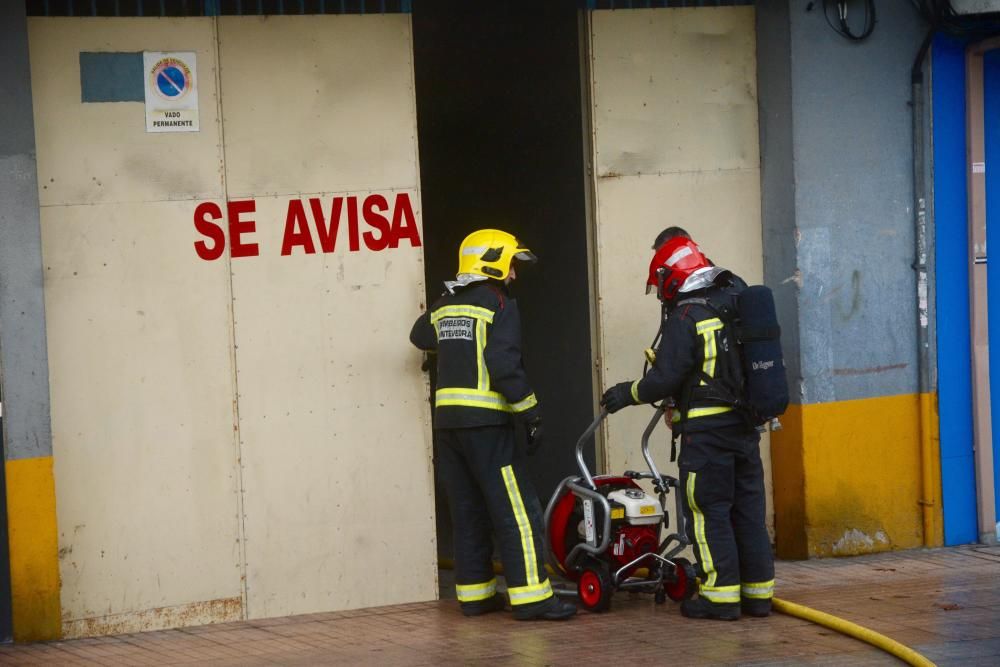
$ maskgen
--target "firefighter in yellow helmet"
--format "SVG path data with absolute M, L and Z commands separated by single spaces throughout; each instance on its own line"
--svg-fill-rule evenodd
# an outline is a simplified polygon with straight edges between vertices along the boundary
M 529 456 L 542 444 L 541 415 L 522 363 L 520 318 L 517 302 L 509 296 L 508 286 L 516 276 L 515 261 L 534 262 L 537 258 L 510 233 L 486 228 L 466 236 L 459 249 L 457 278 L 445 283 L 446 291 L 414 324 L 409 338 L 418 349 L 437 352 L 437 387 L 435 393 L 434 421 L 437 468 L 446 488 L 454 532 L 457 597 L 464 615 L 473 616 L 505 609 L 504 599 L 497 591 L 492 562 L 494 534 L 502 558 L 511 608 L 515 618 L 557 620 L 571 617 L 577 608 L 555 597 L 545 569 L 541 505 L 519 458 L 515 456 L 514 418 L 527 424 Z

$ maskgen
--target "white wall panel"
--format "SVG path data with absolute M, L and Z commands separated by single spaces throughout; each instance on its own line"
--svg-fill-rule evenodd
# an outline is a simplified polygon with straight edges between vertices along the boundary
M 593 12 L 591 24 L 592 125 L 594 130 L 596 242 L 597 248 L 601 372 L 604 386 L 641 375 L 644 350 L 656 334 L 660 306 L 654 296 L 643 295 L 653 240 L 658 232 L 671 224 L 686 228 L 714 262 L 733 270 L 753 284 L 763 278 L 753 7 L 706 8 Z M 606 427 L 606 458 L 610 472 L 645 467 L 638 447 L 643 429 L 651 414 L 649 408 L 636 408 L 611 416 Z M 669 430 L 661 426 L 652 440 L 660 469 L 677 475 L 676 464 L 669 464 Z M 762 448 L 766 459 L 768 450 L 766 438 Z
M 404 240 L 398 249 L 349 251 L 346 217 L 342 219 L 334 253 L 280 255 L 289 199 L 318 197 L 329 215 L 332 197 L 377 192 L 392 202 L 400 190 L 410 197 L 418 225 L 420 216 L 409 16 L 225 17 L 220 20 L 222 79 L 229 197 L 255 196 L 258 256 L 232 260 L 241 447 L 244 472 L 249 616 L 260 617 L 436 598 L 436 555 L 427 385 L 407 336 L 424 298 L 422 251 Z M 262 93 L 259 81 L 275 82 L 278 90 Z
M 193 252 L 192 199 L 222 195 L 220 136 L 216 112 L 213 22 L 207 19 L 30 19 L 29 29 L 37 138 L 54 451 L 65 635 L 131 631 L 241 617 L 242 607 L 232 351 L 227 265 L 202 263 Z M 196 50 L 201 81 L 201 133 L 147 135 L 142 103 L 81 104 L 79 55 L 80 51 Z

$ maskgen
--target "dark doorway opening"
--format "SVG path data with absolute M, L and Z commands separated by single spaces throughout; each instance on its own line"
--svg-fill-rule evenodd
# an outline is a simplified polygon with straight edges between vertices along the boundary
M 546 446 L 527 463 L 543 507 L 560 479 L 577 471 L 572 447 L 593 416 L 593 395 L 584 136 L 582 110 L 579 12 L 576 0 L 554 0 L 547 2 L 450 2 L 439 0 L 417 0 L 413 6 L 414 54 L 426 274 L 429 303 L 442 293 L 442 280 L 455 277 L 458 245 L 466 234 L 479 228 L 498 228 L 515 234 L 539 256 L 541 262 L 520 272 L 512 290 L 522 312 L 525 364 L 544 415 Z M 439 491 L 437 502 L 439 549 L 442 556 L 450 556 L 451 535 L 447 507 Z M 586 447 L 588 464 L 594 466 L 593 445 Z

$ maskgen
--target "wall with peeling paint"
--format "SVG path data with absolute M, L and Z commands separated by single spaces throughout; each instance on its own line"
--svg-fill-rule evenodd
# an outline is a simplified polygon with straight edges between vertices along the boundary
M 918 391 L 913 220 L 912 112 L 909 72 L 926 30 L 916 13 L 905 3 L 891 3 L 879 8 L 879 23 L 871 37 L 857 45 L 833 33 L 822 16 L 820 3 L 808 8 L 793 2 L 789 13 L 795 229 L 799 278 L 800 394 L 802 403 L 840 401 Z
M 0 138 L 0 233 L 0 343 L 4 409 L 5 455 L 7 460 L 51 455 L 46 337 L 43 294 L 40 290 L 42 269 L 32 98 L 24 8 L 11 3 L 0 10 L 0 61 L 4 77 L 0 97 L 0 116 L 5 119 Z
M 758 28 L 765 277 L 777 296 L 793 396 L 785 430 L 773 436 L 775 519 L 779 555 L 790 557 L 849 554 L 920 545 L 921 535 L 916 286 L 914 270 L 912 123 L 910 69 L 926 30 L 913 9 L 902 2 L 879 7 L 879 22 L 870 38 L 857 44 L 837 35 L 824 20 L 821 4 L 763 0 L 758 3 Z

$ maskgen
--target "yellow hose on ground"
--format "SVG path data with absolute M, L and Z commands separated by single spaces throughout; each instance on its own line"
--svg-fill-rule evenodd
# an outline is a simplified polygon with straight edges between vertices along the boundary
M 836 616 L 778 598 L 774 598 L 772 604 L 775 611 L 788 615 L 797 617 L 823 626 L 865 642 L 885 651 L 911 665 L 918 667 L 935 667 L 934 663 L 916 651 L 884 635 Z
M 774 610 L 780 613 L 800 618 L 823 626 L 872 645 L 915 667 L 937 667 L 934 663 L 916 651 L 884 635 L 844 619 L 798 604 L 778 598 L 773 598 L 772 605 Z M 439 569 L 454 570 L 453 559 L 439 558 Z M 494 561 L 493 568 L 495 574 L 503 574 L 503 568 L 501 563 Z M 547 563 L 546 568 L 550 575 L 556 575 Z

